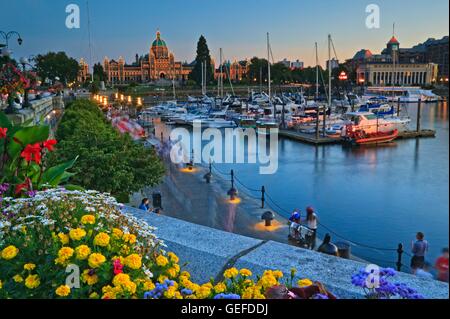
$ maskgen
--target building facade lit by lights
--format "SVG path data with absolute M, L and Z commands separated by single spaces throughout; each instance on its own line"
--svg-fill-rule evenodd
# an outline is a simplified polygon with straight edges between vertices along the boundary
M 347 61 L 347 64 L 352 65 L 356 70 L 357 83 L 361 85 L 375 85 L 379 86 L 402 85 L 418 85 L 423 86 L 432 84 L 438 81 L 438 64 L 422 60 L 406 60 L 404 57 L 404 49 L 400 49 L 400 44 L 396 37 L 392 36 L 385 49 L 382 53 L 377 55 L 373 54 L 368 50 L 362 50 L 358 52 L 352 60 Z
M 77 81 L 81 83 L 83 83 L 90 79 L 89 66 L 87 62 L 82 58 L 81 57 L 79 64 L 79 69 L 77 77 Z
M 103 67 L 107 77 L 107 82 L 111 84 L 118 84 L 135 82 L 138 83 L 146 83 L 161 80 L 169 80 L 186 81 L 192 70 L 193 66 L 184 63 L 175 61 L 174 54 L 168 48 L 165 41 L 161 37 L 161 33 L 157 30 L 156 37 L 150 48 L 149 53 L 140 57 L 137 53 L 134 63 L 130 64 L 126 63 L 122 56 L 117 61 L 109 58 L 105 57 L 103 61 Z

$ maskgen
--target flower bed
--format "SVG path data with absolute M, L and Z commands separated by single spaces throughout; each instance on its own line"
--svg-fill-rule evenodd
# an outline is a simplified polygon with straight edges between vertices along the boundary
M 295 268 L 286 279 L 281 271 L 267 270 L 260 276 L 254 276 L 250 270 L 232 268 L 224 271 L 224 281 L 199 284 L 192 281 L 188 272 L 182 271 L 178 258 L 174 253 L 166 252 L 164 243 L 153 234 L 154 229 L 136 218 L 121 211 L 120 206 L 115 199 L 107 195 L 92 191 L 70 191 L 59 188 L 36 193 L 33 198 L 3 198 L 0 202 L 0 207 L 3 213 L 0 217 L 0 298 L 100 298 L 195 299 L 213 298 L 217 299 L 260 298 L 335 298 L 319 284 L 313 283 L 307 279 L 294 283 Z

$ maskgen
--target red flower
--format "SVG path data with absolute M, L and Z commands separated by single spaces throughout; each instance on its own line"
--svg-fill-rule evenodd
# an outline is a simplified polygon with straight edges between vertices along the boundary
M 114 274 L 117 275 L 123 272 L 123 266 L 120 261 L 120 259 L 116 259 L 114 262 Z
M 1 128 L 0 126 L 0 139 L 2 139 L 6 137 L 6 134 L 8 130 L 7 128 Z
M 28 144 L 22 152 L 21 155 L 22 159 L 23 158 L 28 162 L 32 161 L 32 159 L 35 163 L 40 164 L 41 162 L 41 146 L 37 143 L 35 144 Z
M 27 190 L 27 191 L 31 189 L 31 180 L 27 177 L 24 183 L 16 185 L 15 192 L 16 195 L 20 194 L 23 190 Z
M 44 142 L 43 143 L 43 147 L 47 149 L 47 150 L 51 152 L 52 151 L 54 150 L 54 145 L 58 144 L 57 143 L 57 141 L 53 139 L 52 140 L 48 140 Z

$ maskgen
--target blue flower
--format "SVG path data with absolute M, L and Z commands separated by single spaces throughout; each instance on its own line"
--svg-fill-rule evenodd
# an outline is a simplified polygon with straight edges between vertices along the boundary
M 217 295 L 212 299 L 240 299 L 242 298 L 238 295 L 234 294 L 227 294 L 221 293 Z
M 181 294 L 186 295 L 191 295 L 193 294 L 192 290 L 185 288 L 181 290 Z

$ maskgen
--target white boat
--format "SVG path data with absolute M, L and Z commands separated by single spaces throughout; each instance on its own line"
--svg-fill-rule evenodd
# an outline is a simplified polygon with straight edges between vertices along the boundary
M 227 119 L 226 113 L 224 112 L 216 112 L 211 114 L 208 118 L 196 118 L 196 119 L 192 121 L 192 125 L 196 124 L 200 124 L 202 128 L 233 128 L 237 127 L 237 124 L 232 120 Z
M 408 130 L 408 126 L 411 121 L 409 118 L 391 117 L 387 118 L 379 117 L 371 112 L 350 112 L 345 114 L 341 123 L 334 123 L 337 125 L 344 125 L 351 124 L 357 130 L 362 130 L 367 133 L 386 132 L 390 132 L 396 130 L 399 132 L 404 132 Z
M 363 96 L 363 100 L 367 101 L 372 98 L 382 96 L 386 98 L 391 102 L 397 102 L 400 100 L 401 103 L 416 103 L 420 100 L 426 103 L 439 101 L 440 97 L 432 92 L 431 90 L 425 90 L 419 87 L 387 87 L 368 87 L 365 92 Z
M 277 129 L 279 128 L 279 124 L 274 118 L 270 117 L 268 118 L 263 118 L 257 121 L 256 122 L 257 133 L 259 134 L 266 135 L 270 134 L 270 130 L 273 129 Z

